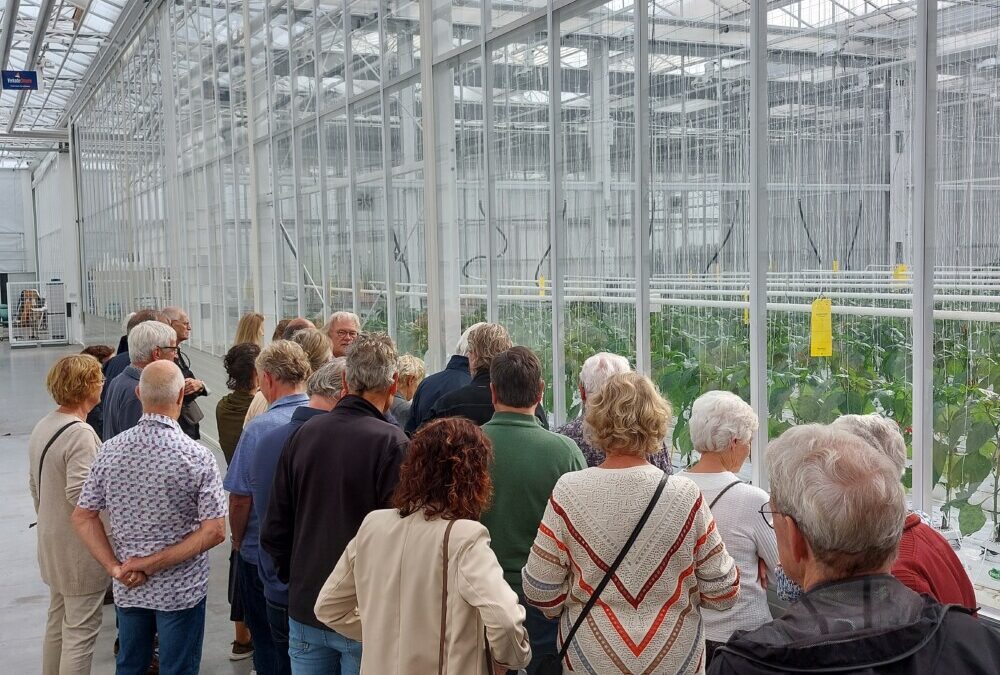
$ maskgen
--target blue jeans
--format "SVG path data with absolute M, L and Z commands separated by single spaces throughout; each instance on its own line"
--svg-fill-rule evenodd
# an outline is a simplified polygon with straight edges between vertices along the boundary
M 253 656 L 254 667 L 259 675 L 275 675 L 280 672 L 279 657 L 271 635 L 268 619 L 266 602 L 263 591 L 263 583 L 259 575 L 257 565 L 248 562 L 239 554 L 238 559 L 238 588 L 242 602 L 244 621 L 252 635 L 254 651 Z
M 291 669 L 288 651 L 289 643 L 289 621 L 286 607 L 279 606 L 267 600 L 266 612 L 272 638 L 277 654 L 277 668 L 275 672 L 279 675 L 290 675 Z
M 306 625 L 289 618 L 289 654 L 293 675 L 359 675 L 362 651 L 362 644 L 329 630 L 325 630 Z
M 141 608 L 117 608 L 120 649 L 116 659 L 116 675 L 145 675 L 152 660 L 154 637 L 159 634 L 159 649 L 160 671 L 161 675 L 197 675 L 200 667 L 205 626 L 206 600 L 202 599 L 198 604 L 189 609 L 174 611 L 163 611 Z
M 526 609 L 525 627 L 527 631 L 532 651 L 532 658 L 526 669 L 528 675 L 535 675 L 544 656 L 548 654 L 556 655 L 558 651 L 556 646 L 558 635 L 558 619 L 549 619 L 538 609 L 526 603 L 523 597 L 520 597 L 521 603 Z

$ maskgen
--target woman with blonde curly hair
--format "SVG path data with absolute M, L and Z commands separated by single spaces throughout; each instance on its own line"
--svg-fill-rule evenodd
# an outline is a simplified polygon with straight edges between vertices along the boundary
M 389 675 L 442 672 L 481 675 L 521 668 L 530 661 L 530 647 L 524 624 L 525 611 L 503 576 L 503 571 L 490 546 L 489 532 L 477 519 L 490 502 L 492 449 L 489 439 L 474 423 L 457 417 L 431 421 L 413 436 L 394 497 L 394 509 L 370 512 L 320 592 L 315 606 L 316 618 L 347 637 L 372 645 L 362 651 L 361 671 Z M 484 631 L 493 663 L 488 667 Z
M 561 657 L 564 669 L 582 672 L 704 673 L 704 645 L 699 608 L 727 609 L 735 603 L 739 592 L 739 572 L 722 542 L 699 488 L 689 479 L 668 475 L 648 462 L 648 457 L 660 450 L 670 422 L 671 409 L 649 379 L 633 371 L 612 375 L 587 405 L 584 428 L 589 440 L 607 455 L 601 465 L 561 476 L 554 489 L 522 576 L 526 600 L 560 622 Z
M 86 423 L 88 413 L 99 403 L 104 379 L 100 362 L 91 355 L 81 354 L 61 358 L 50 369 L 46 382 L 47 388 L 58 407 L 40 420 L 29 437 L 29 485 L 37 516 L 37 554 L 42 579 L 50 589 L 50 604 L 43 645 L 41 672 L 45 675 L 73 673 L 90 673 L 95 643 L 101 626 L 103 601 L 109 580 L 108 574 L 77 536 L 70 517 L 97 453 L 100 440 L 93 428 Z

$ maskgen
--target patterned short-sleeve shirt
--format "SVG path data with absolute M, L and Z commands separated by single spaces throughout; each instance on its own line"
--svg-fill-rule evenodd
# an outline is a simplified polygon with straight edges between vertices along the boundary
M 228 511 L 226 498 L 216 460 L 209 450 L 184 434 L 175 420 L 161 415 L 144 414 L 136 426 L 105 442 L 101 447 L 78 501 L 78 506 L 93 511 L 107 511 L 110 518 L 112 542 L 116 557 L 123 562 L 130 558 L 147 556 L 179 542 L 196 529 L 202 521 L 225 517 Z M 143 585 L 130 590 L 115 580 L 114 595 L 116 605 L 167 611 L 189 609 L 206 597 L 209 574 L 208 552 L 204 553 L 155 574 Z
M 557 433 L 568 437 L 578 445 L 587 462 L 588 467 L 596 467 L 603 463 L 606 457 L 604 452 L 590 443 L 586 438 L 584 432 L 584 421 L 582 417 L 578 417 L 557 430 Z M 661 451 L 649 457 L 649 462 L 669 475 L 673 474 L 670 452 L 665 440 Z

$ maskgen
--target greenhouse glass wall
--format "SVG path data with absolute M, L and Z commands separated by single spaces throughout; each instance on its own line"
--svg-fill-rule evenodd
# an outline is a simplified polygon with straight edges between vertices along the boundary
M 441 367 L 464 327 L 481 320 L 499 321 L 543 358 L 548 386 L 544 403 L 557 423 L 578 413 L 577 377 L 582 360 L 599 350 L 624 354 L 653 377 L 675 407 L 674 462 L 686 465 L 692 452 L 686 421 L 692 399 L 709 388 L 731 389 L 751 401 L 763 422 L 748 476 L 767 486 L 760 448 L 789 425 L 877 411 L 897 419 L 912 450 L 904 480 L 914 505 L 962 546 L 985 606 L 1000 606 L 1000 492 L 1000 1 L 776 0 L 752 4 L 741 0 L 466 0 L 177 0 L 150 4 L 141 27 L 71 122 L 82 226 L 87 329 L 95 336 L 118 337 L 122 315 L 138 307 L 180 304 L 196 319 L 193 346 L 210 355 L 225 353 L 242 313 L 261 310 L 271 323 L 296 314 L 321 320 L 340 308 L 359 312 L 366 330 L 387 330 L 403 351 L 425 356 L 431 368 Z

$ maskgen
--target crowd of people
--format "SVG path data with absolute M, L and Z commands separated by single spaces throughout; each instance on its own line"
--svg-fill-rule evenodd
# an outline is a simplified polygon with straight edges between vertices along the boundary
M 43 674 L 89 673 L 110 578 L 117 619 L 116 665 L 119 675 L 198 673 L 205 631 L 210 549 L 230 540 L 229 598 L 234 637 L 230 659 L 252 658 L 256 674 L 495 675 L 526 670 L 529 675 L 557 673 L 1000 673 L 1000 635 L 979 620 L 973 587 L 949 542 L 908 507 L 900 478 L 908 452 L 898 426 L 886 417 L 847 415 L 828 425 L 802 425 L 786 431 L 766 448 L 770 493 L 739 479 L 759 423 L 751 406 L 731 392 L 708 391 L 695 401 L 688 423 L 698 462 L 674 475 L 667 441 L 673 414 L 669 401 L 622 356 L 600 352 L 586 360 L 579 375 L 580 417 L 554 432 L 548 429 L 541 362 L 497 323 L 478 323 L 465 330 L 445 370 L 427 376 L 421 359 L 398 353 L 389 335 L 363 332 L 357 315 L 337 311 L 321 329 L 303 317 L 281 321 L 266 345 L 262 314 L 246 314 L 223 361 L 229 390 L 214 410 L 225 471 L 200 438 L 201 398 L 210 393 L 181 349 L 192 328 L 186 312 L 173 307 L 131 315 L 117 353 L 93 347 L 55 362 L 46 381 L 57 408 L 38 422 L 29 440 L 30 486 L 38 517 L 38 561 L 52 596 L 43 649 Z M 791 604 L 774 619 L 766 590 L 776 584 Z

